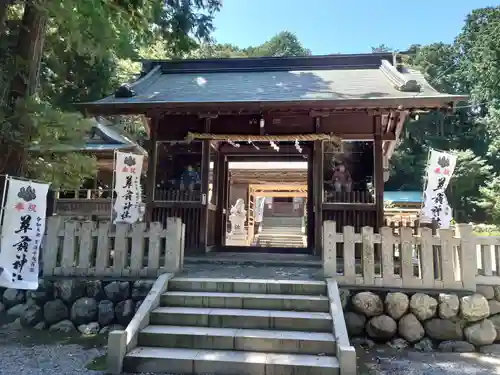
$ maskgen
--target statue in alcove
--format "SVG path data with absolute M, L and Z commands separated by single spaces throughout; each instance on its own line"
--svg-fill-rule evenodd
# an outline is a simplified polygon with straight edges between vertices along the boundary
M 200 184 L 200 177 L 198 172 L 194 169 L 192 165 L 188 165 L 186 169 L 182 172 L 180 180 L 180 190 L 184 190 L 186 189 L 191 192 L 194 190 L 196 185 Z
M 246 214 L 247 212 L 245 208 L 245 203 L 243 199 L 239 198 L 230 210 L 230 215 L 229 219 L 231 223 L 231 232 L 232 234 L 236 233 L 240 233 L 244 232 L 244 225 L 246 218 Z
M 352 180 L 351 175 L 343 163 L 341 163 L 334 167 L 333 172 L 333 176 L 332 178 L 335 192 L 340 192 L 343 190 L 347 192 L 351 192 L 352 188 Z

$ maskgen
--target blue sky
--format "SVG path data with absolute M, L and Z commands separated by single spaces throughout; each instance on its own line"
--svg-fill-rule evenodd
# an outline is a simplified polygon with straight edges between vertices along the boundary
M 215 19 L 216 30 L 214 34 L 215 39 L 221 43 L 231 43 L 241 47 L 261 44 L 280 31 L 287 30 L 295 33 L 301 42 L 315 54 L 370 52 L 372 46 L 383 44 L 402 51 L 412 44 L 427 44 L 440 41 L 451 42 L 459 32 L 464 22 L 465 16 L 473 9 L 499 4 L 491 0 L 424 0 L 412 1 L 390 0 L 349 0 L 345 1 L 331 0 L 223 0 L 223 8 Z

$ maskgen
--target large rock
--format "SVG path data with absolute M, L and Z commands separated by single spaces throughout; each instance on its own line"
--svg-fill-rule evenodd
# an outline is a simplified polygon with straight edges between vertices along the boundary
M 363 315 L 358 313 L 352 312 L 346 312 L 344 316 L 345 318 L 347 330 L 349 334 L 349 335 L 354 336 L 361 335 L 364 333 L 364 329 L 366 322 L 366 317 Z
M 43 321 L 44 316 L 42 307 L 38 306 L 40 305 L 33 304 L 20 316 L 21 320 L 20 318 L 21 325 L 25 327 L 33 327 L 35 326 L 42 321 Z
M 109 300 L 103 300 L 99 302 L 98 309 L 98 321 L 101 326 L 106 326 L 113 322 L 113 321 L 115 317 L 115 307 L 113 302 Z
M 116 281 L 110 283 L 104 287 L 106 298 L 116 303 L 117 302 L 123 301 L 129 298 L 130 294 L 130 286 L 129 282 L 120 282 Z
M 381 298 L 377 295 L 371 292 L 360 292 L 355 295 L 352 299 L 353 306 L 356 311 L 362 313 L 368 317 L 371 317 L 383 314 L 383 304 Z
M 89 322 L 91 323 L 79 325 L 78 327 L 78 331 L 82 333 L 84 335 L 94 335 L 98 334 L 100 330 L 100 326 L 99 323 L 95 322 Z
M 122 301 L 118 303 L 117 304 L 115 308 L 115 315 L 118 322 L 119 323 L 126 326 L 130 321 L 134 315 L 135 311 L 134 307 L 135 308 L 133 300 L 129 299 L 128 300 Z
M 397 324 L 394 319 L 387 315 L 380 315 L 371 318 L 366 325 L 366 329 L 367 333 L 371 338 L 385 341 L 391 339 L 395 334 L 397 330 Z
M 477 293 L 483 295 L 486 299 L 490 300 L 495 298 L 495 292 L 493 287 L 488 285 L 477 285 L 476 290 Z
M 497 341 L 500 341 L 500 314 L 496 314 L 498 315 L 495 315 L 488 317 L 488 321 L 489 319 L 494 325 L 497 332 Z
M 492 344 L 495 341 L 497 333 L 494 324 L 490 320 L 486 319 L 485 320 L 467 327 L 464 330 L 464 334 L 467 341 L 474 345 L 480 346 Z
M 435 316 L 438 304 L 437 300 L 434 298 L 422 293 L 416 293 L 411 297 L 410 302 L 410 310 L 419 320 L 424 321 L 431 318 Z
M 488 300 L 489 309 L 490 315 L 495 315 L 500 313 L 500 302 L 495 300 Z
M 441 293 L 439 296 L 439 307 L 438 311 L 439 313 L 439 317 L 443 319 L 451 319 L 455 318 L 458 314 L 460 306 L 460 302 L 458 296 L 454 294 L 447 294 Z
M 54 283 L 54 297 L 60 299 L 68 304 L 71 304 L 78 299 L 85 296 L 86 286 L 85 281 L 73 280 L 59 280 Z
M 497 357 L 500 353 L 500 344 L 491 344 L 493 345 L 488 345 L 480 347 L 480 349 L 479 349 L 481 353 L 488 354 L 497 355 Z
M 27 299 L 35 301 L 38 305 L 42 306 L 48 301 L 53 299 L 54 295 L 53 291 L 54 287 L 53 288 L 53 283 L 47 280 L 39 279 L 39 285 L 36 291 L 27 291 L 26 294 Z
M 71 333 L 76 331 L 76 329 L 73 323 L 69 320 L 64 320 L 50 326 L 49 328 L 49 332 L 50 332 Z
M 10 288 L 4 291 L 2 301 L 5 306 L 6 309 L 25 302 L 25 295 L 24 291 Z
M 86 282 L 86 293 L 87 297 L 93 298 L 97 301 L 99 301 L 105 299 L 105 295 L 102 281 L 98 280 L 90 280 Z
M 399 335 L 409 342 L 412 343 L 416 342 L 420 340 L 424 337 L 425 332 L 421 322 L 417 319 L 415 315 L 410 313 L 404 316 L 399 320 L 398 325 L 398 329 Z
M 59 322 L 63 320 L 68 319 L 69 315 L 68 309 L 62 300 L 58 299 L 46 302 L 43 309 L 44 314 L 44 318 L 49 325 Z
M 97 316 L 98 312 L 97 303 L 95 299 L 87 297 L 83 297 L 74 302 L 71 308 L 70 317 L 74 324 L 78 326 L 79 325 L 86 324 L 97 320 Z
M 35 302 L 33 301 L 28 301 L 28 302 L 21 304 L 20 304 L 13 306 L 6 311 L 6 314 L 11 317 L 21 317 L 31 306 L 35 304 Z
M 498 301 L 500 301 L 500 286 L 493 286 L 494 294 L 494 298 Z
M 460 353 L 475 352 L 475 348 L 472 344 L 465 341 L 456 341 L 450 340 L 452 341 L 445 341 L 441 342 L 438 346 L 438 350 L 442 351 L 443 352 L 453 352 Z
M 431 338 L 435 340 L 445 341 L 450 340 L 459 341 L 463 339 L 463 334 L 462 327 L 460 323 L 442 319 L 435 318 L 424 322 L 424 328 L 427 335 Z
M 399 292 L 393 293 L 388 293 L 385 299 L 385 309 L 388 315 L 397 320 L 401 318 L 408 310 L 409 306 L 409 299 L 407 295 Z
M 431 352 L 434 350 L 434 346 L 432 340 L 426 337 L 423 338 L 423 339 L 418 342 L 414 344 L 414 348 L 419 351 L 422 352 Z
M 476 322 L 488 317 L 490 313 L 488 301 L 483 295 L 476 293 L 472 295 L 461 297 L 461 315 L 464 320 L 468 322 Z
M 151 289 L 154 283 L 154 281 L 144 280 L 138 280 L 133 283 L 132 289 L 131 296 L 134 301 L 143 300 L 147 295 Z

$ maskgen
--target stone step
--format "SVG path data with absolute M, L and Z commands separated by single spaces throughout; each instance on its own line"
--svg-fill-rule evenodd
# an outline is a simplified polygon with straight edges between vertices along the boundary
M 231 375 L 338 375 L 340 365 L 335 357 L 298 354 L 265 353 L 211 350 L 147 347 L 137 347 L 125 356 L 124 365 L 124 370 L 128 372 L 141 373 L 191 374 L 196 375 L 206 374 Z
M 273 280 L 251 279 L 195 278 L 181 277 L 175 277 L 168 282 L 168 291 L 188 291 L 211 292 L 257 293 L 262 294 L 320 295 L 327 296 L 326 285 L 325 281 L 303 280 Z
M 295 311 L 329 312 L 329 298 L 324 296 L 267 294 L 245 293 L 197 292 L 169 291 L 161 296 L 161 306 L 192 307 L 217 308 L 246 309 L 279 310 Z
M 319 355 L 335 355 L 335 341 L 332 333 L 318 333 L 290 331 L 280 331 L 220 328 L 175 326 L 151 325 L 142 330 L 139 335 L 138 346 L 198 349 L 206 349 L 229 350 L 285 353 Z
M 194 326 L 221 328 L 264 329 L 316 332 L 332 332 L 332 318 L 329 313 L 311 312 L 302 312 L 271 310 L 254 310 L 210 308 L 174 307 L 159 307 L 152 311 L 150 315 L 150 324 L 157 325 Z

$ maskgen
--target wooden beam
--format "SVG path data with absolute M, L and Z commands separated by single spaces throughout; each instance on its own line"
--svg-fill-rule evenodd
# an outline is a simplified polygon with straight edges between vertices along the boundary
M 249 186 L 249 189 L 253 191 L 307 191 L 308 188 L 307 184 L 301 185 L 285 185 L 279 184 L 273 185 L 271 184 L 267 185 L 257 184 L 253 184 Z
M 400 111 L 394 133 L 395 133 L 395 140 L 388 143 L 385 150 L 384 154 L 388 160 L 390 159 L 395 149 L 398 140 L 400 136 L 403 129 L 404 124 L 409 114 L 409 111 Z
M 294 197 L 292 198 L 298 197 L 307 198 L 307 191 L 303 192 L 293 192 L 273 191 L 261 191 L 257 192 L 253 192 L 254 197 Z

